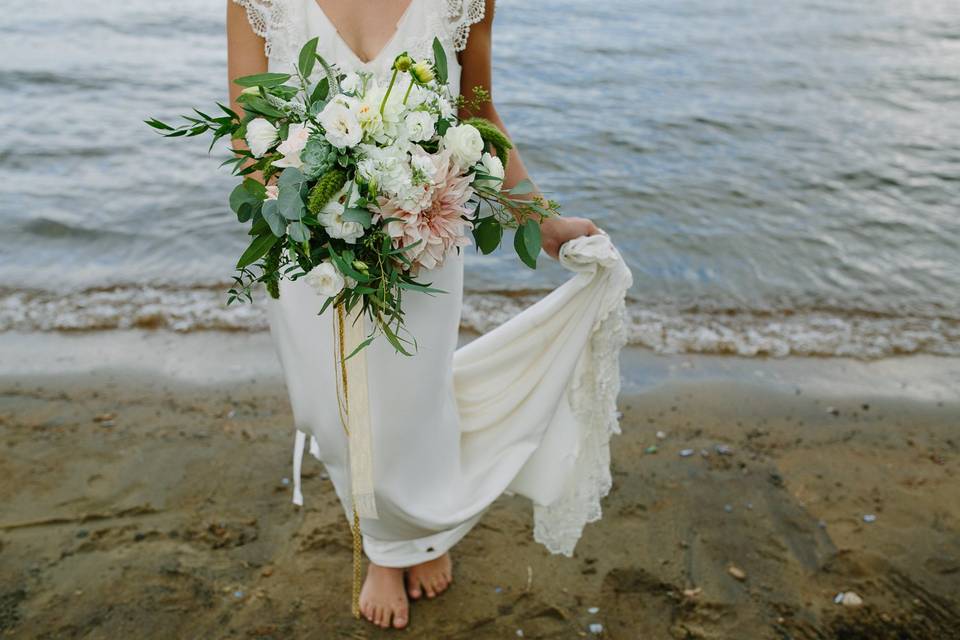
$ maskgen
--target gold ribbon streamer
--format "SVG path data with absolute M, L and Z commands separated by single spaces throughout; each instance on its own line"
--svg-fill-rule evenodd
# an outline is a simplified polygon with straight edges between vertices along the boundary
M 337 305 L 335 318 L 337 349 L 334 354 L 339 364 L 339 371 L 335 378 L 337 382 L 337 403 L 342 424 L 348 437 L 351 478 L 353 557 L 352 613 L 355 618 L 360 618 L 359 599 L 361 584 L 361 562 L 362 540 L 359 517 L 377 518 L 373 486 L 372 443 L 370 424 L 366 361 L 366 351 L 362 349 L 351 357 L 347 357 L 365 337 L 364 320 L 361 305 L 356 305 L 348 320 L 343 303 Z

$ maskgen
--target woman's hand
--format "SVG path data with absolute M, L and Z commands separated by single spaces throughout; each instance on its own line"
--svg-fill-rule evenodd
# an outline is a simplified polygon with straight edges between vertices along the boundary
M 557 216 L 546 219 L 540 224 L 543 251 L 553 259 L 558 259 L 560 247 L 567 241 L 577 237 L 594 235 L 600 233 L 599 228 L 588 218 Z

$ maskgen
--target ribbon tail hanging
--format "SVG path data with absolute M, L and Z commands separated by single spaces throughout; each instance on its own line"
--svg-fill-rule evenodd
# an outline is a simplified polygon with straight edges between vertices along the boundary
M 378 519 L 374 493 L 372 440 L 366 353 L 366 347 L 346 360 L 346 376 L 350 392 L 346 394 L 349 437 L 349 448 L 352 496 L 357 514 L 361 517 Z M 366 337 L 366 318 L 362 311 L 361 305 L 357 304 L 344 321 L 344 355 L 348 356 Z

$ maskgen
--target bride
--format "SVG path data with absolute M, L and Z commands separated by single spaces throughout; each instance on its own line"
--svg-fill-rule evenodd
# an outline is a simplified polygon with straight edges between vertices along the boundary
M 562 525 L 551 532 L 545 511 L 536 538 L 553 551 L 569 554 L 586 521 L 599 517 L 599 500 L 608 488 L 608 470 L 577 471 L 576 464 L 563 462 L 591 410 L 608 418 L 610 406 L 573 412 L 564 395 L 581 369 L 600 313 L 608 313 L 587 285 L 552 299 L 551 319 L 531 328 L 512 321 L 494 337 L 513 351 L 493 354 L 491 342 L 483 342 L 470 353 L 456 351 L 463 289 L 463 255 L 457 248 L 440 265 L 417 278 L 448 293 L 404 296 L 405 323 L 418 342 L 413 358 L 395 353 L 384 340 L 375 340 L 366 350 L 378 518 L 361 518 L 363 549 L 369 561 L 359 600 L 359 610 L 366 619 L 382 627 L 405 627 L 409 618 L 409 598 L 435 597 L 454 581 L 450 548 L 470 530 L 486 509 L 505 490 L 530 496 L 544 511 L 567 494 L 584 503 L 582 487 L 573 487 L 575 474 L 586 475 L 595 485 L 590 501 L 572 521 L 568 504 Z M 384 78 L 399 52 L 429 58 L 434 37 L 439 38 L 447 53 L 452 93 L 479 86 L 491 93 L 491 59 L 494 0 L 229 0 L 227 14 L 229 78 L 271 71 L 288 71 L 304 41 L 319 36 L 318 53 L 344 71 L 367 71 Z M 324 464 L 349 520 L 350 490 L 349 456 L 337 409 L 331 310 L 318 315 L 321 300 L 301 281 L 282 280 L 280 299 L 267 301 L 271 332 L 283 367 L 302 451 L 304 433 L 310 438 L 310 452 Z M 556 217 L 542 221 L 543 250 L 557 260 L 565 243 L 581 236 L 606 236 L 588 218 Z M 516 148 L 512 149 L 504 184 L 508 188 L 528 177 Z M 475 115 L 485 117 L 507 131 L 490 100 Z M 231 101 L 239 113 L 239 87 L 231 83 Z M 597 390 L 584 403 L 596 402 Z M 299 473 L 294 501 L 299 500 Z

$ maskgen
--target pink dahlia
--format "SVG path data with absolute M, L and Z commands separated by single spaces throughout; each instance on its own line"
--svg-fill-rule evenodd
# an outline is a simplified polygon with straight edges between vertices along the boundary
M 465 231 L 472 226 L 462 217 L 469 212 L 466 204 L 474 192 L 471 185 L 473 178 L 469 175 L 461 175 L 459 167 L 453 162 L 449 150 L 432 155 L 425 155 L 418 160 L 428 162 L 432 165 L 426 173 L 430 178 L 430 184 L 426 186 L 429 195 L 422 210 L 414 212 L 403 209 L 397 199 L 382 197 L 378 198 L 379 211 L 375 216 L 375 221 L 381 218 L 400 218 L 386 224 L 386 231 L 391 237 L 395 248 L 407 247 L 418 241 L 422 241 L 403 254 L 412 262 L 410 274 L 416 276 L 420 268 L 431 269 L 441 264 L 447 252 L 453 248 L 472 244 Z

